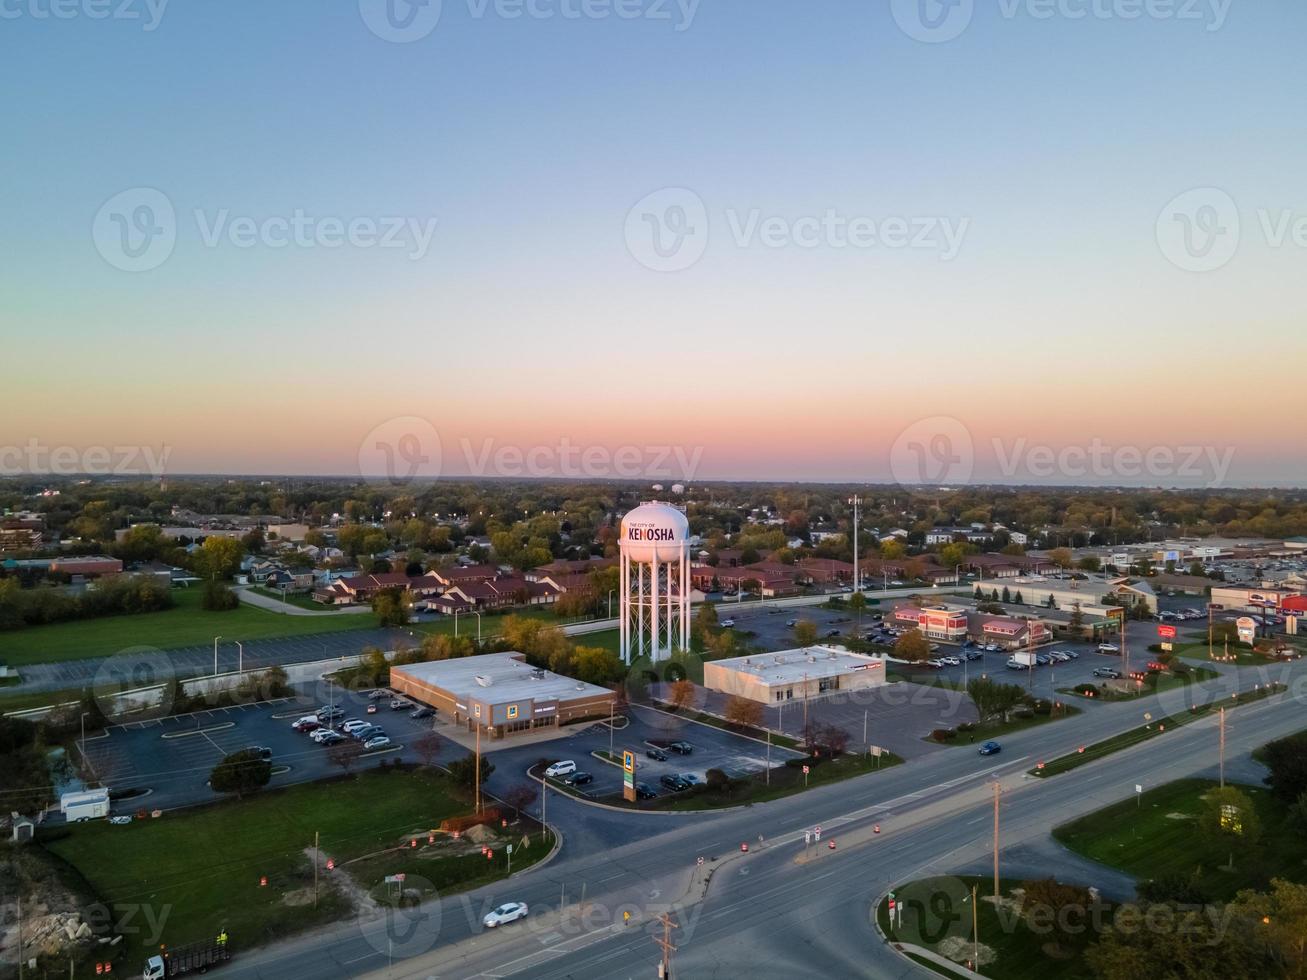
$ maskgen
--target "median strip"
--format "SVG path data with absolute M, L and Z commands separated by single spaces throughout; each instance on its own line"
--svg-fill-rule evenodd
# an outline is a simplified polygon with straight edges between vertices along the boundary
M 1232 708 L 1256 702 L 1288 689 L 1283 683 L 1273 683 L 1247 692 L 1237 693 L 1227 698 L 1194 707 L 1178 715 L 1159 718 L 1143 726 L 1125 731 L 1039 765 L 1028 771 L 1028 775 L 1044 778 L 1066 772 L 1093 761 L 1143 742 L 1207 716 L 1215 709 L 1223 707 Z

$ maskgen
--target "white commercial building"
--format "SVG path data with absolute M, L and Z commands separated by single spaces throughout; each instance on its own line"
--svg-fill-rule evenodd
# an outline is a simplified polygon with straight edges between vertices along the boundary
M 822 646 L 705 662 L 704 666 L 704 686 L 711 690 L 768 704 L 813 697 L 833 691 L 866 689 L 886 683 L 884 660 Z

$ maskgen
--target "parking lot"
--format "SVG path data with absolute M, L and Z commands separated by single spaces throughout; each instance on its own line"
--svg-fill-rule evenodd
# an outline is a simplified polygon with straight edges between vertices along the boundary
M 748 640 L 766 652 L 796 647 L 792 623 L 808 620 L 817 626 L 819 640 L 824 638 L 832 642 L 853 636 L 857 628 L 856 616 L 848 611 L 825 609 L 817 606 L 789 607 L 770 607 L 733 613 L 728 601 L 717 608 L 719 622 L 732 621 L 737 632 L 755 634 Z M 875 614 L 881 611 L 878 607 L 870 606 L 863 613 L 862 621 L 864 629 L 873 623 Z M 838 636 L 833 637 L 826 636 L 833 630 L 839 630 Z
M 637 761 L 636 780 L 648 784 L 660 797 L 670 792 L 660 782 L 664 775 L 689 774 L 702 783 L 709 769 L 720 769 L 735 779 L 764 771 L 767 765 L 768 749 L 764 743 L 650 708 L 632 705 L 628 712 L 629 726 L 612 733 L 612 748 L 619 756 L 623 749 L 634 750 Z M 575 792 L 591 799 L 618 796 L 622 793 L 623 773 L 620 767 L 593 757 L 591 753 L 597 751 L 607 752 L 610 744 L 609 729 L 605 722 L 578 730 L 568 737 L 526 751 L 530 761 L 521 758 L 523 749 L 513 753 L 529 766 L 540 758 L 573 760 L 579 770 L 592 774 L 593 782 L 574 788 Z M 650 759 L 645 752 L 657 746 L 665 746 L 672 741 L 685 741 L 694 747 L 687 757 L 668 750 L 666 762 Z M 773 745 L 770 750 L 772 767 L 783 765 L 786 759 L 801 757 L 801 753 Z M 502 751 L 494 754 L 496 766 L 512 756 Z
M 149 793 L 115 805 L 115 811 L 129 813 L 141 808 L 166 808 L 210 801 L 217 796 L 206 784 L 212 768 L 228 753 L 255 746 L 271 748 L 273 769 L 271 787 L 341 774 L 341 768 L 331 761 L 328 749 L 290 728 L 294 720 L 314 712 L 321 703 L 306 696 L 299 699 L 281 699 L 253 705 L 209 709 L 175 717 L 110 726 L 104 734 L 87 738 L 84 751 L 99 778 L 113 791 L 138 790 Z M 336 691 L 336 703 L 345 710 L 345 718 L 371 718 L 383 727 L 393 743 L 391 749 L 365 755 L 356 763 L 356 769 L 397 757 L 416 762 L 412 741 L 432 729 L 432 719 L 412 720 L 407 710 L 389 711 L 387 699 L 380 702 L 376 715 L 366 715 L 367 695 Z M 441 759 L 464 755 L 460 747 L 445 740 Z

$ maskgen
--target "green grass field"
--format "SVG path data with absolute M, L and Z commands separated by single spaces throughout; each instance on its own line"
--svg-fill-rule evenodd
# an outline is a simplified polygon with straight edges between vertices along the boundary
M 372 615 L 343 614 L 339 616 L 308 617 L 287 615 L 243 604 L 227 612 L 209 612 L 200 608 L 201 594 L 199 588 L 175 590 L 172 594 L 176 604 L 173 609 L 152 613 L 95 618 L 0 632 L 0 660 L 11 666 L 108 656 L 130 647 L 147 646 L 166 649 L 212 643 L 214 637 L 219 635 L 244 641 L 372 628 L 377 624 Z
M 1091 938 L 1057 949 L 1055 956 L 1046 949 L 1047 937 L 1033 932 L 1025 919 L 1008 910 L 1002 916 L 988 896 L 992 895 L 992 878 L 961 877 L 923 879 L 895 886 L 896 900 L 905 902 L 901 927 L 891 927 L 887 902 L 881 902 L 875 911 L 881 930 L 893 940 L 919 946 L 941 954 L 952 941 L 968 959 L 974 950 L 973 913 L 969 890 L 975 885 L 978 898 L 974 919 L 980 945 L 992 951 L 994 958 L 978 970 L 983 976 L 1014 980 L 1086 980 L 1093 975 L 1078 952 Z M 913 957 L 920 965 L 944 976 L 959 976 L 925 959 Z M 1000 892 L 1006 897 L 1022 882 L 1000 878 Z
M 1234 870 L 1224 870 L 1230 854 L 1214 852 L 1198 838 L 1194 821 L 1202 806 L 1202 795 L 1217 785 L 1213 780 L 1180 780 L 1145 792 L 1139 800 L 1126 800 L 1054 829 L 1053 836 L 1063 845 L 1084 856 L 1146 879 L 1176 874 L 1188 877 L 1197 868 L 1201 887 L 1215 899 L 1229 899 L 1240 888 L 1266 888 L 1271 877 L 1281 877 L 1307 883 L 1307 841 L 1286 823 L 1284 808 L 1263 787 L 1239 786 L 1252 800 L 1261 819 L 1262 833 L 1260 843 L 1243 846 L 1234 856 Z
M 385 772 L 371 770 L 346 780 L 302 785 L 194 810 L 174 812 L 121 827 L 98 821 L 69 828 L 67 836 L 47 842 L 45 848 L 74 867 L 105 904 L 146 904 L 167 917 L 161 941 L 173 945 L 205 939 L 225 927 L 236 950 L 350 914 L 350 902 L 330 886 L 321 889 L 318 909 L 312 907 L 313 869 L 305 852 L 318 832 L 322 851 L 338 863 L 335 872 L 321 872 L 323 878 L 350 873 L 363 889 L 373 888 L 385 875 L 405 870 L 410 878 L 424 878 L 442 890 L 471 887 L 505 874 L 502 854 L 490 863 L 480 853 L 434 860 L 424 854 L 427 829 L 438 827 L 442 819 L 471 811 L 465 796 L 441 772 L 421 769 Z M 547 856 L 550 845 L 539 833 L 527 853 L 515 852 L 514 871 Z M 129 937 L 122 966 L 136 971 L 149 936 Z M 400 845 L 419 831 L 422 848 L 376 853 Z

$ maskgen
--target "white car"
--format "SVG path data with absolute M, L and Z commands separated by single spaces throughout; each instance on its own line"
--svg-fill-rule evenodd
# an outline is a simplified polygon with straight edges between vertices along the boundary
M 518 902 L 510 902 L 499 906 L 491 911 L 483 919 L 483 926 L 488 929 L 493 928 L 524 918 L 528 915 L 528 907 L 526 903 Z
M 318 729 L 311 733 L 309 737 L 316 743 L 320 744 L 330 737 L 338 734 L 330 728 L 323 727 Z
M 352 734 L 357 731 L 372 725 L 372 722 L 365 720 L 353 719 L 340 726 L 341 730 L 348 734 Z
M 391 739 L 384 735 L 380 735 L 367 739 L 363 744 L 364 750 L 375 750 L 392 747 Z
M 722 620 L 719 624 L 721 628 L 733 628 L 735 625 L 735 621 L 729 618 Z
M 1097 648 L 1099 653 L 1119 653 L 1119 647 L 1110 643 L 1100 643 Z
M 572 773 L 576 771 L 576 762 L 569 760 L 563 760 L 551 764 L 545 771 L 546 777 L 561 777 Z

